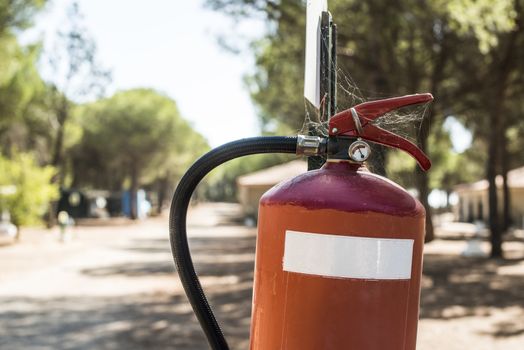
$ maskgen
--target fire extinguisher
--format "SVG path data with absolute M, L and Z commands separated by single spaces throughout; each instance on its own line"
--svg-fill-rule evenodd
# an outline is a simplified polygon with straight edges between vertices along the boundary
M 197 160 L 182 178 L 173 197 L 170 214 L 170 239 L 175 262 L 182 284 L 212 349 L 228 350 L 227 343 L 208 303 L 195 272 L 187 242 L 186 214 L 192 192 L 203 177 L 214 168 L 231 159 L 258 153 L 293 153 L 309 156 L 323 156 L 328 160 L 321 169 L 308 172 L 273 187 L 260 199 L 250 344 L 251 350 L 302 350 L 336 349 L 365 350 L 414 350 L 416 342 L 425 222 L 425 211 L 420 202 L 398 185 L 385 178 L 369 172 L 364 164 L 370 155 L 368 141 L 403 150 L 412 156 L 423 170 L 428 170 L 432 162 L 414 143 L 372 124 L 375 119 L 398 108 L 433 101 L 432 94 L 426 93 L 366 102 L 334 115 L 329 121 L 329 136 L 259 137 L 238 140 L 216 148 Z

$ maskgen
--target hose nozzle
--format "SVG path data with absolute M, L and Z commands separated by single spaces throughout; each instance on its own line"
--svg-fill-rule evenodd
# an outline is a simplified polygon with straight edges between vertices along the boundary
M 297 144 L 296 155 L 314 156 L 319 155 L 326 153 L 327 145 L 327 139 L 317 136 L 303 135 L 297 135 Z

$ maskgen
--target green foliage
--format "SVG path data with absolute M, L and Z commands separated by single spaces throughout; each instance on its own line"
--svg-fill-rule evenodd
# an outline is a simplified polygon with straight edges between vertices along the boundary
M 152 170 L 147 173 L 149 181 L 146 178 L 146 182 L 150 182 L 158 178 L 171 177 L 171 180 L 178 179 L 182 176 L 187 168 L 199 157 L 209 150 L 209 145 L 206 139 L 199 133 L 195 131 L 190 123 L 181 117 L 177 109 L 174 129 L 174 133 L 171 138 L 164 151 L 157 154 L 154 161 L 155 165 Z
M 48 146 L 51 132 L 48 108 L 44 103 L 46 91 L 46 87 L 37 69 L 37 63 L 41 49 L 39 44 L 23 47 L 18 43 L 15 33 L 30 26 L 35 13 L 42 8 L 46 1 L 36 0 L 18 0 L 8 1 L 0 0 L 0 151 L 8 155 L 17 150 L 34 152 L 39 163 L 46 162 L 49 152 Z
M 69 7 L 67 13 L 67 19 L 57 32 L 57 48 L 51 52 L 48 58 L 49 65 L 53 72 L 48 82 L 48 105 L 53 114 L 53 125 L 55 125 L 50 163 L 58 169 L 58 175 L 55 180 L 63 185 L 69 174 L 68 165 L 67 131 L 70 127 L 71 112 L 74 108 L 74 102 L 78 103 L 90 98 L 100 98 L 111 78 L 110 72 L 102 68 L 97 59 L 95 43 L 85 25 L 83 15 L 80 10 L 78 3 L 74 0 Z
M 264 132 L 295 133 L 302 127 L 304 116 L 303 86 L 304 68 L 305 17 L 301 1 L 285 1 L 280 7 L 280 13 L 276 22 L 278 28 L 275 33 L 261 39 L 253 44 L 256 60 L 256 70 L 254 74 L 245 78 L 253 100 L 258 107 L 262 126 Z
M 472 34 L 477 38 L 480 52 L 484 54 L 488 53 L 491 49 L 497 47 L 499 43 L 498 34 L 511 31 L 515 26 L 515 20 L 517 16 L 514 6 L 515 2 L 512 0 L 499 0 L 495 1 L 491 0 L 454 0 L 452 1 L 446 1 L 442 4 L 447 10 L 452 20 L 450 23 L 452 28 L 462 35 Z
M 18 30 L 25 29 L 31 25 L 34 15 L 40 10 L 41 10 L 47 1 L 45 0 L 0 0 L 0 37 L 8 30 Z
M 457 161 L 470 152 L 460 156 L 452 152 L 449 137 L 441 132 L 443 120 L 451 111 L 478 137 L 486 138 L 490 127 L 486 113 L 492 103 L 500 99 L 493 95 L 507 64 L 515 59 L 524 70 L 523 39 L 518 39 L 506 62 L 499 50 L 507 48 L 508 39 L 520 27 L 518 9 L 524 7 L 522 0 L 492 1 L 488 0 L 380 1 L 330 0 L 329 8 L 338 26 L 338 64 L 340 68 L 338 96 L 339 109 L 347 108 L 363 97 L 374 98 L 428 91 L 436 96 L 432 111 L 419 129 L 417 142 L 429 153 L 434 165 L 430 175 L 430 187 L 449 186 L 451 182 L 466 180 Z M 300 0 L 276 2 L 271 0 L 207 0 L 208 6 L 240 19 L 245 16 L 268 18 L 267 33 L 253 44 L 256 66 L 255 73 L 246 78 L 265 131 L 284 133 L 292 133 L 301 128 L 305 112 L 302 89 L 304 57 L 305 2 Z M 520 102 L 524 89 L 523 74 L 515 72 L 510 73 L 506 92 L 508 108 L 520 103 L 519 107 L 511 107 L 512 113 L 504 113 L 520 119 L 524 109 Z M 402 155 L 390 152 L 392 159 L 387 161 L 388 175 L 401 181 L 407 178 L 411 186 L 415 183 L 413 174 L 414 162 L 408 160 Z M 473 157 L 467 164 L 475 163 L 476 175 L 482 176 L 485 158 Z
M 209 148 L 206 140 L 185 120 L 181 118 L 175 103 L 167 97 L 151 90 L 139 89 L 119 93 L 111 98 L 99 99 L 110 77 L 110 73 L 102 68 L 96 60 L 96 45 L 86 29 L 78 4 L 74 1 L 68 10 L 68 16 L 58 32 L 56 49 L 44 58 L 54 72 L 44 84 L 35 66 L 41 52 L 39 45 L 20 47 L 14 34 L 30 26 L 34 14 L 45 5 L 46 0 L 0 0 L 0 152 L 5 155 L 4 164 L 21 160 L 29 170 L 28 159 L 30 152 L 38 164 L 51 164 L 55 170 L 51 173 L 50 168 L 43 168 L 45 173 L 37 174 L 35 169 L 35 185 L 46 183 L 42 179 L 47 178 L 51 183 L 120 190 L 125 183 L 150 184 L 162 179 L 166 193 L 192 162 Z M 23 204 L 11 214 L 17 222 L 26 223 L 20 213 L 28 211 L 28 217 L 35 217 Z M 97 102 L 77 107 L 75 103 L 98 97 Z M 3 180 L 12 182 L 5 173 Z M 54 196 L 47 196 L 50 201 Z
M 166 96 L 149 89 L 136 89 L 117 93 L 111 97 L 80 107 L 77 113 L 82 116 L 83 136 L 81 142 L 74 151 L 74 173 L 76 183 L 111 189 L 120 189 L 125 180 L 135 175 L 143 182 L 150 182 L 159 177 L 165 176 L 168 171 L 175 177 L 192 160 L 208 148 L 207 144 L 203 138 L 193 130 L 187 122 L 181 118 L 175 102 Z
M 43 88 L 43 84 L 36 67 L 36 62 L 38 55 L 38 47 L 33 47 L 21 48 L 18 44 L 15 37 L 9 34 L 0 37 L 0 135 L 15 121 L 19 121 L 22 117 L 26 109 L 36 95 L 40 93 Z
M 56 185 L 49 184 L 55 173 L 54 168 L 49 166 L 41 167 L 36 163 L 33 156 L 27 153 L 15 153 L 11 160 L 0 155 L 0 188 L 5 190 L 0 192 L 0 210 L 6 210 L 10 213 L 12 222 L 17 226 L 35 224 L 39 222 L 46 210 L 48 203 L 52 200 L 58 198 L 58 189 Z
M 437 4 L 407 0 L 400 3 L 383 1 L 345 1 L 330 1 L 329 5 L 338 25 L 338 64 L 341 69 L 338 99 L 340 108 L 348 108 L 360 98 L 397 95 L 430 90 L 435 69 L 441 71 L 437 65 L 441 52 L 450 50 L 444 44 L 457 38 L 448 32 L 446 14 Z M 263 125 L 271 131 L 280 129 L 274 123 L 284 124 L 291 130 L 295 131 L 301 128 L 304 118 L 304 106 L 302 85 L 304 74 L 305 2 L 298 0 L 276 3 L 272 1 L 218 0 L 208 0 L 211 6 L 233 14 L 259 12 L 268 14 L 272 21 L 268 26 L 269 33 L 254 44 L 256 63 L 256 72 L 247 78 L 253 99 L 258 106 Z M 349 73 L 364 93 L 354 90 L 355 85 L 347 73 Z

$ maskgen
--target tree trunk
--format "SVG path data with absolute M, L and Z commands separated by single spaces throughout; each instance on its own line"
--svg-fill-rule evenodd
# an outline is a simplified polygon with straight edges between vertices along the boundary
M 62 153 L 63 144 L 64 136 L 64 125 L 60 123 L 55 137 L 56 137 L 53 148 L 53 154 L 51 164 L 52 165 L 58 169 L 58 173 L 57 175 L 59 179 L 61 177 Z M 61 181 L 56 181 L 59 182 Z
M 511 213 L 511 196 L 508 183 L 507 169 L 503 171 L 502 175 L 503 183 L 503 218 L 502 229 L 504 233 L 507 233 L 512 224 Z
M 63 151 L 64 135 L 65 127 L 66 123 L 69 118 L 69 103 L 66 97 L 62 96 L 59 104 L 56 110 L 57 115 L 58 129 L 56 133 L 55 140 L 53 147 L 53 153 L 51 163 L 58 171 L 58 181 L 54 181 L 56 183 L 62 184 L 63 178 L 63 171 L 62 167 L 63 159 Z
M 161 215 L 164 202 L 167 196 L 168 186 L 170 176 L 169 171 L 164 177 L 158 180 L 158 190 L 157 194 L 158 198 L 157 210 L 157 214 Z
M 429 178 L 428 174 L 417 167 L 415 176 L 419 194 L 419 198 L 426 211 L 426 229 L 425 242 L 429 242 L 435 239 L 432 217 L 432 209 L 429 204 L 428 197 L 430 192 L 429 183 Z M 439 39 L 435 38 L 435 44 L 440 46 L 440 50 L 434 58 L 434 65 L 432 71 L 429 88 L 431 93 L 438 97 L 440 85 L 444 77 L 444 71 L 448 58 L 448 52 L 446 48 L 447 38 L 445 35 L 444 37 Z M 429 107 L 426 117 L 421 121 L 419 130 L 417 134 L 417 144 L 424 153 L 428 154 L 428 141 L 431 126 L 435 124 L 436 115 L 433 108 Z M 412 76 L 412 88 L 418 87 L 415 83 L 415 76 Z
M 489 216 L 491 235 L 490 239 L 492 247 L 491 252 L 491 257 L 496 258 L 503 257 L 502 246 L 502 235 L 501 226 L 499 220 L 497 190 L 496 183 L 497 163 L 497 159 L 499 155 L 500 140 L 500 136 L 507 131 L 504 129 L 507 127 L 506 116 L 503 112 L 509 76 L 517 61 L 514 52 L 517 37 L 522 34 L 524 29 L 522 25 L 522 12 L 517 0 L 515 4 L 518 15 L 515 29 L 510 33 L 505 46 L 500 44 L 501 49 L 493 52 L 493 63 L 487 80 L 488 84 L 486 87 L 489 119 L 489 147 L 487 167 L 487 178 L 489 185 L 488 191 L 489 211 Z M 506 50 L 501 50 L 503 46 Z
M 15 225 L 17 230 L 15 237 L 15 242 L 19 242 L 21 238 L 21 226 L 19 225 Z
M 486 173 L 488 184 L 489 223 L 491 234 L 490 238 L 491 246 L 491 252 L 490 257 L 495 258 L 502 257 L 502 235 L 499 217 L 496 178 L 498 166 L 499 150 L 499 137 L 501 133 L 502 126 L 499 119 L 499 114 L 501 103 L 500 95 L 496 95 L 493 99 L 491 111 L 489 111 L 488 156 L 486 167 Z
M 429 204 L 428 198 L 429 194 L 428 177 L 427 173 L 417 167 L 416 171 L 416 175 L 417 188 L 419 192 L 419 199 L 421 203 L 424 207 L 426 211 L 426 225 L 425 242 L 429 242 L 434 240 L 434 228 L 432 218 L 432 210 Z
M 57 169 L 57 173 L 51 180 L 52 184 L 57 184 L 62 185 L 64 180 L 63 171 L 63 146 L 65 125 L 69 116 L 68 102 L 66 97 L 62 95 L 59 105 L 56 110 L 57 115 L 58 127 L 55 138 L 51 162 L 51 165 Z M 56 224 L 56 212 L 58 204 L 58 201 L 54 200 L 49 203 L 49 208 L 47 218 L 47 228 L 53 228 Z
M 44 217 L 48 220 L 46 220 L 46 227 L 49 229 L 53 228 L 56 224 L 56 218 L 58 205 L 58 201 L 57 200 L 53 200 L 48 204 L 48 208 L 47 215 Z
M 491 234 L 490 238 L 491 244 L 491 252 L 490 257 L 495 258 L 502 257 L 502 240 L 499 222 L 497 190 L 496 185 L 497 154 L 498 142 L 496 122 L 496 117 L 490 114 L 490 120 L 495 123 L 491 124 L 489 140 L 489 147 L 487 167 L 488 192 L 489 214 L 489 223 Z
M 430 191 L 428 174 L 417 166 L 415 172 L 416 182 L 419 195 L 419 199 L 426 211 L 426 227 L 425 242 L 429 242 L 435 239 L 432 217 L 432 209 L 429 204 L 428 198 Z M 430 109 L 428 113 L 431 113 L 422 121 L 417 138 L 418 145 L 423 152 L 427 153 L 428 146 L 427 146 L 430 130 L 430 125 L 432 118 L 433 111 Z
M 498 206 L 498 199 L 496 179 L 500 155 L 500 136 L 504 131 L 504 121 L 500 119 L 505 117 L 500 113 L 504 99 L 504 83 L 499 81 L 499 85 L 494 90 L 495 94 L 491 98 L 490 107 L 488 111 L 489 115 L 488 149 L 488 157 L 486 167 L 486 175 L 488 183 L 489 225 L 491 233 L 490 239 L 491 245 L 491 251 L 490 255 L 493 259 L 502 257 L 502 232 L 500 222 Z
M 507 143 L 506 126 L 504 126 L 501 131 L 500 136 L 500 150 L 501 172 L 502 177 L 503 181 L 502 190 L 503 197 L 502 198 L 502 210 L 503 208 L 502 215 L 502 229 L 505 234 L 512 224 L 511 219 L 511 209 L 510 205 L 511 201 L 509 186 L 508 182 L 509 160 L 509 156 L 507 148 Z
M 138 207 L 137 198 L 138 184 L 138 180 L 139 174 L 137 166 L 133 164 L 131 168 L 131 176 L 130 199 L 130 218 L 135 221 L 138 217 Z

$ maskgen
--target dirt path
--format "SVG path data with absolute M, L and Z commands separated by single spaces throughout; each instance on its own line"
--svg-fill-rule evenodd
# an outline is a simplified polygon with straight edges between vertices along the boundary
M 0 350 L 97 349 L 207 349 L 206 343 L 174 272 L 168 242 L 166 218 L 157 218 L 135 225 L 78 228 L 74 240 L 65 244 L 59 243 L 56 234 L 28 231 L 22 244 L 0 248 Z M 453 349 L 524 349 L 524 245 L 521 241 L 505 245 L 513 259 L 504 261 L 459 258 L 465 242 L 448 240 L 434 242 L 426 247 L 424 284 L 418 350 Z M 202 205 L 190 213 L 190 228 L 191 246 L 199 275 L 233 349 L 247 349 L 250 311 L 255 230 L 235 223 L 238 206 L 225 204 Z

